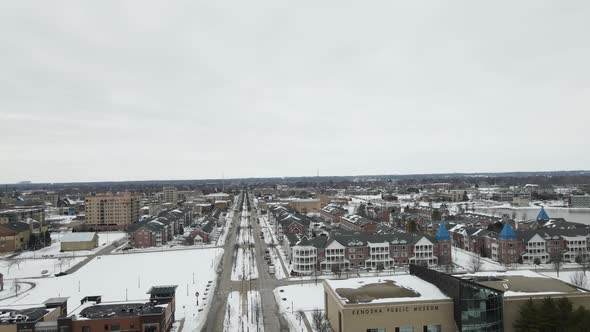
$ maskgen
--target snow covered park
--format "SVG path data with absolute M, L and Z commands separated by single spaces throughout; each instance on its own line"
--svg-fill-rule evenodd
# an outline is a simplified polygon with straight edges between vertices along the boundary
M 258 270 L 256 266 L 256 260 L 253 248 L 238 248 L 238 250 L 233 252 L 237 255 L 234 260 L 234 265 L 232 271 L 231 280 L 236 281 L 244 280 L 257 279 L 258 277 Z
M 217 276 L 216 272 L 219 261 L 223 253 L 223 249 L 201 249 L 142 253 L 97 256 L 79 270 L 72 274 L 59 277 L 52 277 L 36 279 L 20 279 L 21 282 L 28 281 L 36 283 L 36 287 L 16 297 L 0 301 L 1 305 L 13 305 L 37 303 L 41 303 L 51 297 L 69 296 L 68 307 L 70 311 L 77 307 L 84 296 L 93 295 L 103 295 L 103 301 L 142 300 L 147 298 L 146 291 L 153 285 L 178 285 L 176 293 L 176 315 L 177 319 L 185 318 L 184 330 L 189 331 L 198 331 L 206 318 L 209 299 L 213 296 Z M 199 292 L 199 305 L 197 306 L 196 292 Z
M 80 257 L 67 257 L 43 259 L 7 259 L 0 260 L 0 271 L 4 276 L 5 279 L 25 278 L 34 278 L 53 275 L 60 272 L 65 271 L 86 259 L 86 257 L 78 256 Z
M 303 311 L 309 322 L 312 322 L 312 312 L 317 309 L 323 310 L 324 306 L 324 291 L 322 282 L 320 280 L 317 284 L 313 283 L 309 283 L 297 285 L 292 285 L 276 288 L 274 291 L 275 297 L 278 304 L 280 313 L 285 317 L 289 325 L 290 331 L 297 332 L 302 330 L 306 331 L 304 323 L 299 317 L 298 311 Z

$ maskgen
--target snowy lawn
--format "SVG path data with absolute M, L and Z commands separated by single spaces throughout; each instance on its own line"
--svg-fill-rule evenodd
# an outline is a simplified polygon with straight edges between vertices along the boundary
M 324 291 L 322 282 L 320 280 L 317 284 L 313 283 L 300 285 L 292 285 L 276 288 L 274 291 L 275 297 L 278 304 L 280 313 L 285 317 L 289 324 L 290 331 L 297 332 L 305 329 L 304 323 L 297 318 L 297 312 L 302 309 L 311 325 L 312 319 L 312 312 L 316 309 L 324 310 Z
M 567 283 L 574 284 L 573 280 L 572 279 L 573 276 L 578 273 L 582 273 L 584 271 L 577 271 L 571 270 L 563 271 L 563 270 L 559 272 L 559 277 L 557 277 L 557 273 L 555 271 L 549 272 L 539 272 L 540 274 L 561 280 Z M 586 271 L 585 274 L 586 279 L 580 281 L 584 284 L 580 287 L 588 289 L 590 286 L 590 271 Z
M 87 258 L 85 257 L 63 257 L 65 258 L 35 259 L 16 259 L 10 260 L 6 259 L 0 260 L 0 271 L 4 276 L 5 279 L 23 278 L 33 278 L 45 276 L 52 276 L 57 273 L 67 270 Z M 42 271 L 48 271 L 43 274 Z
M 60 252 L 61 248 L 61 238 L 66 234 L 72 233 L 70 232 L 53 232 L 51 235 L 52 243 L 50 246 L 34 251 L 27 251 L 20 254 L 17 258 L 42 258 L 65 257 L 72 257 L 92 255 L 108 246 L 114 242 L 118 241 L 127 237 L 127 233 L 123 232 L 102 232 L 98 233 L 99 238 L 98 241 L 99 246 L 93 250 L 89 250 L 70 252 Z
M 453 263 L 457 265 L 467 271 L 473 271 L 474 259 L 479 259 L 480 264 L 479 271 L 506 271 L 506 267 L 499 263 L 494 261 L 489 258 L 479 257 L 475 254 L 465 250 L 459 248 L 453 247 L 452 252 Z
M 104 301 L 143 300 L 147 298 L 146 292 L 151 286 L 162 285 L 178 285 L 176 292 L 176 319 L 186 318 L 185 325 L 186 331 L 197 331 L 203 323 L 206 317 L 209 300 L 213 295 L 217 275 L 216 270 L 220 259 L 223 253 L 223 249 L 197 249 L 195 250 L 186 250 L 99 256 L 92 259 L 89 263 L 73 274 L 64 276 L 29 280 L 38 284 L 35 288 L 16 298 L 0 301 L 2 305 L 17 304 L 30 304 L 41 303 L 51 297 L 69 296 L 68 305 L 69 310 L 73 311 L 79 304 L 82 297 L 90 295 L 102 295 Z M 200 292 L 199 306 L 197 308 L 195 292 Z

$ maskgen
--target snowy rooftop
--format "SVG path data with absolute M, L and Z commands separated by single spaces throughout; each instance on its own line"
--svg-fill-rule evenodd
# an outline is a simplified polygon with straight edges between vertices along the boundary
M 64 235 L 61 239 L 61 242 L 81 242 L 92 241 L 97 233 L 91 232 L 74 232 L 72 233 L 68 233 Z
M 437 287 L 413 275 L 400 275 L 396 276 L 357 278 L 342 280 L 325 280 L 325 285 L 333 289 L 340 298 L 343 304 L 366 303 L 390 303 L 441 300 L 450 300 Z
M 565 282 L 528 270 L 516 270 L 518 271 L 494 272 L 478 272 L 473 274 L 457 275 L 457 277 L 475 282 L 482 285 L 502 291 L 506 297 L 519 296 L 547 295 L 558 294 L 587 292 Z

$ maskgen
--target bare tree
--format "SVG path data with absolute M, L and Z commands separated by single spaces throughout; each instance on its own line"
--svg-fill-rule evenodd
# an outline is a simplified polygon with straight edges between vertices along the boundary
M 328 320 L 326 315 L 321 310 L 317 309 L 315 309 L 312 313 L 312 326 L 316 331 L 321 332 L 330 332 L 331 330 L 331 326 L 329 320 Z
M 320 331 L 322 327 L 324 319 L 325 319 L 324 316 L 323 312 L 319 309 L 318 310 L 317 308 L 313 310 L 312 315 L 312 324 L 314 329 L 318 331 Z
M 570 275 L 570 283 L 578 287 L 585 288 L 587 283 L 587 277 L 584 271 L 577 271 Z
M 478 254 L 472 254 L 469 262 L 469 266 L 472 272 L 475 273 L 480 271 L 482 264 L 481 260 L 481 256 Z
M 17 261 L 13 259 L 9 259 L 8 261 L 7 259 L 7 265 L 6 263 L 7 271 L 7 276 L 10 272 L 10 270 L 13 266 L 17 265 Z
M 296 313 L 296 317 L 299 321 L 299 325 L 301 326 L 303 319 L 304 321 L 305 316 L 305 312 L 301 309 L 298 309 Z
M 342 277 L 341 276 L 341 269 L 339 264 L 332 264 L 331 267 L 331 272 L 338 278 Z
M 563 264 L 563 260 L 562 257 L 561 252 L 559 252 L 551 255 L 551 261 L 553 265 L 555 270 L 556 270 L 557 276 L 559 279 L 559 272 Z

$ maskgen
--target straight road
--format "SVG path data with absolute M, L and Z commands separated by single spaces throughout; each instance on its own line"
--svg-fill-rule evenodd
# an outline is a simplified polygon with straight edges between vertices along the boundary
M 274 295 L 273 290 L 283 284 L 277 281 L 273 276 L 268 273 L 268 266 L 264 258 L 265 245 L 260 238 L 261 226 L 257 223 L 258 217 L 254 208 L 250 197 L 242 194 L 245 205 L 246 196 L 250 201 L 251 210 L 249 220 L 252 227 L 254 242 L 254 250 L 259 278 L 254 280 L 231 281 L 231 274 L 234 263 L 234 259 L 233 255 L 236 245 L 237 233 L 237 225 L 239 225 L 242 213 L 242 207 L 238 208 L 239 213 L 235 213 L 230 231 L 224 247 L 224 256 L 222 262 L 221 270 L 218 276 L 218 284 L 212 304 L 202 331 L 211 332 L 224 331 L 224 318 L 228 294 L 233 291 L 240 291 L 244 300 L 248 290 L 256 290 L 260 292 L 263 318 L 265 331 L 272 332 L 289 332 L 288 326 L 279 311 Z

